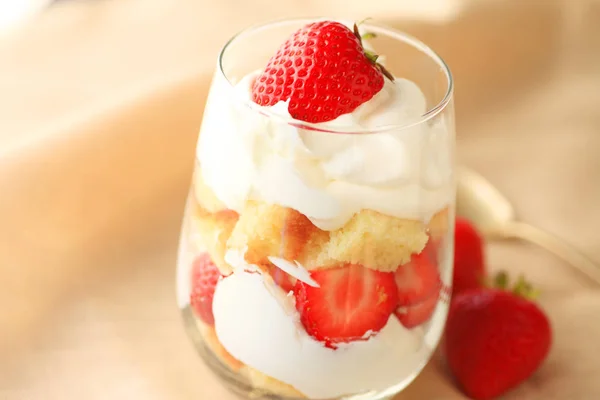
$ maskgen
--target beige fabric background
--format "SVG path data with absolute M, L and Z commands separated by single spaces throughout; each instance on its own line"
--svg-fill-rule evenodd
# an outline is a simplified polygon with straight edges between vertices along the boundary
M 514 202 L 522 218 L 560 235 L 600 261 L 600 85 L 600 2 L 596 0 L 445 0 L 357 2 L 340 0 L 249 1 L 215 0 L 109 0 L 92 2 L 63 2 L 9 36 L 0 37 L 0 283 L 0 400 L 129 399 L 234 399 L 199 361 L 183 331 L 175 305 L 174 286 L 175 247 L 205 93 L 217 50 L 231 34 L 251 23 L 291 15 L 331 15 L 360 18 L 371 16 L 414 34 L 430 44 L 447 59 L 456 77 L 458 152 L 461 163 L 474 167 L 496 183 Z M 540 372 L 506 399 L 600 399 L 600 354 L 596 343 L 600 333 L 600 293 L 563 265 L 535 248 L 519 245 L 491 245 L 487 256 L 492 267 L 524 272 L 545 291 L 541 300 L 552 319 L 556 337 L 552 353 Z M 437 358 L 399 399 L 462 399 Z

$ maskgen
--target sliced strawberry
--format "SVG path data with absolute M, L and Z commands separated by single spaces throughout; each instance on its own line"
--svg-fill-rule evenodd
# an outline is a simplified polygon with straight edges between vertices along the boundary
M 428 321 L 431 317 L 436 307 L 439 296 L 439 291 L 432 296 L 420 303 L 414 305 L 397 308 L 394 313 L 401 323 L 407 328 L 412 328 L 420 325 Z
M 270 273 L 275 283 L 279 286 L 287 293 L 293 290 L 297 280 L 296 278 L 279 268 L 275 266 L 270 266 Z
M 408 306 L 418 304 L 428 299 L 437 293 L 439 294 L 441 283 L 437 266 L 430 255 L 430 252 L 427 247 L 420 253 L 412 256 L 410 262 L 399 267 L 395 273 L 395 280 L 398 290 L 398 298 L 400 306 Z
M 301 316 L 301 321 L 308 334 L 334 348 L 336 343 L 360 340 L 369 332 L 377 332 L 385 326 L 391 314 L 397 305 L 397 291 L 394 281 L 394 274 L 376 271 L 357 265 L 348 264 L 341 267 L 331 269 L 312 271 L 311 276 L 320 286 L 314 287 L 297 280 L 295 288 L 296 307 Z
M 214 318 L 212 308 L 213 298 L 216 285 L 220 276 L 220 272 L 207 253 L 202 253 L 195 258 L 192 265 L 191 278 L 192 289 L 190 299 L 190 304 L 196 315 L 209 325 L 214 325 Z

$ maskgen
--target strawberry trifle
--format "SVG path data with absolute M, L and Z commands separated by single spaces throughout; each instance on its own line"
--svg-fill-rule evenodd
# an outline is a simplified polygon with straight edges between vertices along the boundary
M 450 75 L 442 60 L 423 44 L 403 34 L 371 24 L 322 19 L 309 21 L 285 21 L 246 30 L 230 41 L 222 51 L 207 102 L 198 143 L 196 166 L 186 209 L 178 261 L 178 300 L 203 356 L 233 390 L 253 398 L 382 399 L 397 394 L 418 374 L 437 344 L 446 317 L 452 254 L 452 223 L 454 216 L 454 137 Z M 379 40 L 403 47 L 405 52 L 377 56 Z M 395 76 L 395 65 L 405 65 L 402 76 Z M 392 55 L 406 54 L 406 59 L 393 62 Z M 416 67 L 415 81 L 408 79 Z

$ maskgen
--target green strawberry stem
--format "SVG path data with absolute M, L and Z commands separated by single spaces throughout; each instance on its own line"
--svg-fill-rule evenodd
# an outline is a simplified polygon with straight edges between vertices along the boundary
M 365 54 L 367 57 L 371 62 L 376 64 L 377 60 L 379 57 L 379 55 L 373 53 L 373 52 L 366 50 L 365 49 Z
M 486 285 L 493 288 L 510 291 L 517 296 L 522 297 L 526 299 L 532 300 L 536 299 L 539 295 L 539 291 L 532 286 L 524 277 L 523 275 L 520 275 L 514 285 L 510 286 L 510 279 L 508 275 L 505 271 L 499 271 L 495 276 L 491 284 Z
M 381 64 L 377 62 L 379 56 L 370 51 L 364 49 L 363 43 L 363 39 L 366 39 L 376 37 L 375 33 L 365 33 L 362 37 L 358 29 L 358 26 L 363 23 L 369 18 L 366 19 L 354 24 L 353 29 L 354 34 L 358 39 L 360 44 L 364 51 L 365 55 L 373 65 L 375 65 L 386 78 L 393 82 L 395 77 Z
M 366 32 L 365 34 L 361 35 L 362 39 L 365 40 L 376 38 L 378 36 L 375 33 L 371 32 Z
M 353 30 L 354 34 L 358 39 L 361 45 L 362 47 L 363 45 L 362 40 L 362 36 L 361 36 L 359 31 L 358 29 L 358 25 L 355 23 L 353 27 Z
M 509 278 L 508 274 L 504 271 L 499 271 L 494 278 L 494 281 L 492 286 L 500 289 L 504 289 L 504 290 L 508 289 L 509 282 Z
M 367 21 L 372 19 L 372 17 L 368 17 L 358 22 L 356 25 L 359 26 L 363 24 Z
M 377 68 L 381 71 L 383 75 L 393 82 L 394 81 L 394 77 L 382 64 L 378 63 L 376 63 Z

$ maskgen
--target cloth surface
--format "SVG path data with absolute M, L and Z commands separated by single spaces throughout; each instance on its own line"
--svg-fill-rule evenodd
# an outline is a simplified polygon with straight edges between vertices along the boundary
M 356 2 L 337 0 L 252 1 L 162 0 L 61 1 L 11 34 L 0 37 L 0 283 L 0 400 L 129 399 L 235 399 L 200 361 L 183 330 L 174 295 L 175 259 L 178 233 L 193 166 L 194 148 L 208 85 L 218 50 L 228 37 L 247 25 L 284 16 L 331 15 L 360 19 L 369 16 L 406 31 L 428 43 L 446 59 L 455 75 L 459 162 L 476 169 L 498 186 L 514 203 L 520 218 L 557 234 L 600 261 L 600 239 L 596 231 L 600 218 L 600 117 L 600 2 L 596 0 L 447 0 Z M 600 362 L 595 340 L 600 334 L 600 292 L 563 264 L 538 249 L 520 244 L 489 244 L 487 256 L 491 268 L 525 273 L 543 292 L 540 301 L 551 317 L 556 340 L 546 364 L 529 380 L 505 399 L 600 399 Z M 463 399 L 446 372 L 439 354 L 397 399 Z

